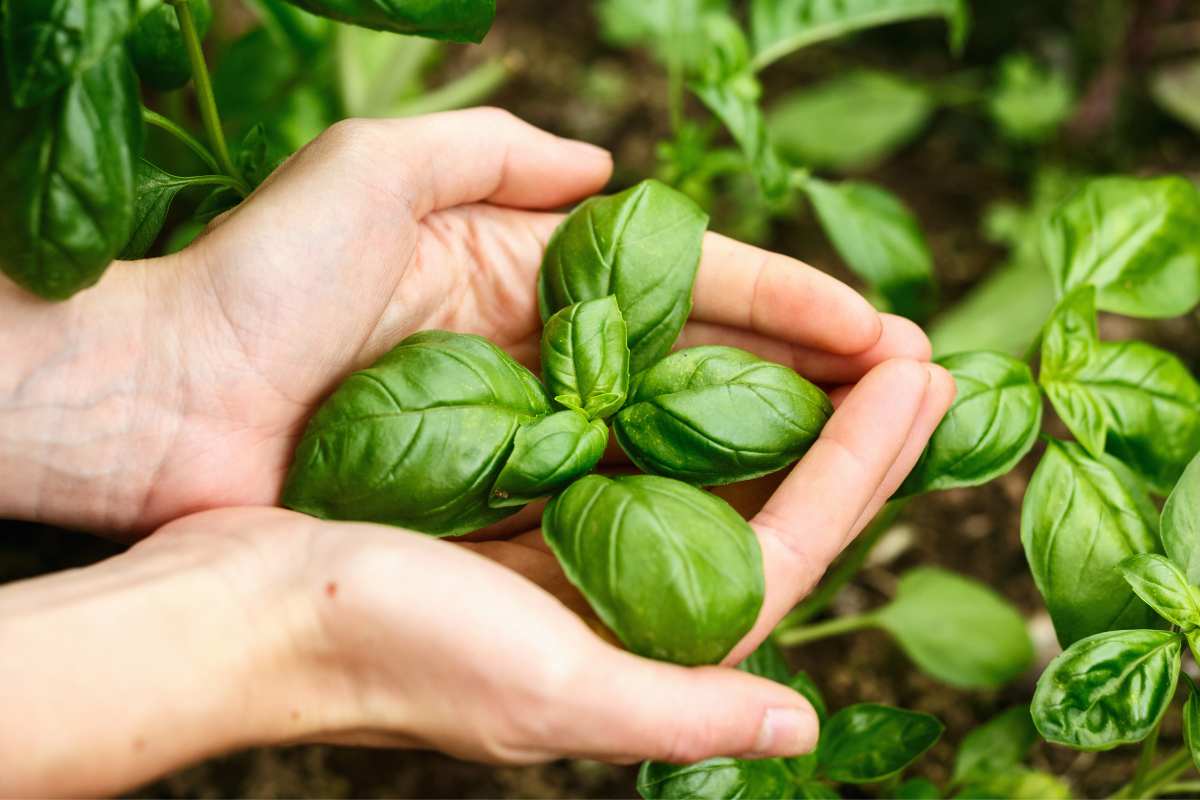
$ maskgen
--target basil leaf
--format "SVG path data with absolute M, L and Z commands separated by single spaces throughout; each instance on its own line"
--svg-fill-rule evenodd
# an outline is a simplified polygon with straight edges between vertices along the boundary
M 0 37 L 9 79 L 8 95 L 16 109 L 28 108 L 48 100 L 61 89 L 95 68 L 121 43 L 133 24 L 135 4 L 132 0 L 6 0 L 0 23 Z M 12 151 L 5 151 L 7 159 Z
M 1120 570 L 1132 589 L 1140 598 L 1169 622 L 1180 627 L 1186 631 L 1200 626 L 1200 600 L 1195 589 L 1189 584 L 1185 576 L 1165 557 L 1154 554 L 1143 554 L 1130 557 L 1121 563 Z
M 1099 309 L 1137 317 L 1165 318 L 1187 313 L 1200 301 L 1200 242 L 1194 234 L 1200 226 L 1200 191 L 1187 179 L 1172 176 L 1154 179 L 1113 177 L 1090 180 L 1046 221 L 1042 234 L 1043 253 L 1061 298 L 1078 286 L 1089 284 L 1097 288 L 1096 304 Z
M 943 796 L 937 785 L 928 779 L 920 778 L 910 778 L 895 788 L 895 799 L 900 800 L 940 800 Z
M 1007 798 L 1011 800 L 1071 800 L 1072 796 L 1070 787 L 1054 775 L 1022 767 L 1018 767 L 1004 773 L 985 776 L 964 787 L 956 796 L 956 800 L 993 800 L 997 798 Z
M 1146 479 L 1158 491 L 1165 494 L 1179 477 L 1189 460 L 1200 450 L 1200 386 L 1183 363 L 1172 354 L 1138 341 L 1112 343 L 1098 341 L 1093 287 L 1083 286 L 1064 299 L 1049 321 L 1043 339 L 1040 381 L 1059 415 L 1084 447 L 1095 456 L 1108 451 Z
M 1043 67 L 1026 54 L 1018 53 L 1007 57 L 999 64 L 999 78 L 987 101 L 987 111 L 1005 136 L 1014 142 L 1037 143 L 1052 137 L 1073 110 L 1074 98 L 1071 84 L 1062 73 Z
M 1161 532 L 1164 548 L 1167 554 L 1184 572 L 1189 583 L 1196 585 L 1200 584 L 1200 454 L 1191 461 L 1163 507 Z
M 60 301 L 97 281 L 128 239 L 133 223 L 135 165 L 141 149 L 142 124 L 136 79 L 124 50 L 116 49 L 111 56 L 77 77 L 53 101 L 21 111 L 8 107 L 8 93 L 0 88 L 0 114 L 6 121 L 0 128 L 0 197 L 0 240 L 5 244 L 0 256 L 0 269 L 21 286 L 45 298 Z
M 1200 703 L 1197 699 L 1198 692 L 1194 684 L 1189 681 L 1189 688 L 1188 697 L 1184 705 L 1182 717 L 1183 738 L 1191 756 L 1192 762 L 1196 768 L 1200 770 Z
M 760 550 L 755 534 L 742 517 L 720 498 L 678 481 L 653 476 L 637 475 L 610 478 L 589 474 L 552 500 L 543 514 L 543 535 L 571 582 L 580 589 L 600 618 L 633 653 L 686 665 L 718 663 L 753 626 L 763 601 L 764 583 Z
M 589 418 L 606 418 L 617 411 L 625 402 L 628 390 L 630 353 L 627 343 L 627 328 L 614 296 L 608 296 L 568 306 L 556 313 L 544 324 L 541 347 L 542 376 L 551 394 L 560 405 L 580 410 Z
M 896 638 L 902 649 L 924 672 L 941 681 L 960 688 L 996 688 L 1027 670 L 1033 658 L 1033 648 L 1023 617 L 1008 602 L 984 585 L 937 568 L 916 568 L 900 578 L 895 599 L 873 614 L 878 623 Z
M 753 0 L 750 15 L 756 67 L 760 69 L 795 51 L 819 42 L 843 36 L 859 30 L 917 18 L 939 16 L 945 18 L 949 26 L 950 45 L 955 52 L 960 51 L 965 41 L 969 25 L 968 7 L 963 0 Z
M 823 727 L 818 747 L 819 774 L 834 781 L 848 783 L 868 783 L 883 780 L 901 771 L 936 743 L 944 729 L 943 724 L 931 715 L 876 704 L 864 703 L 845 708 L 833 715 Z
M 848 171 L 875 165 L 911 141 L 926 125 L 935 109 L 935 101 L 931 91 L 922 85 L 877 70 L 857 69 L 811 87 L 786 94 L 767 111 L 767 129 L 779 152 L 788 159 L 803 166 Z
M 135 175 L 135 185 L 134 220 L 130 237 L 118 256 L 123 259 L 136 259 L 144 257 L 158 238 L 172 202 L 180 191 L 190 186 L 216 185 L 228 188 L 231 182 L 226 176 L 214 175 L 187 177 L 176 176 L 166 172 L 144 159 L 140 158 Z
M 1094 633 L 1121 628 L 1149 628 L 1157 626 L 1157 616 L 1135 596 L 1116 568 L 1128 556 L 1159 551 L 1153 505 L 1127 469 L 1112 457 L 1092 458 L 1077 444 L 1050 440 L 1046 451 L 1032 477 L 1023 502 L 1021 526 L 1022 541 L 1034 580 L 1044 597 L 1060 642 L 1065 646 Z
M 738 665 L 737 669 L 787 685 L 792 679 L 792 670 L 788 664 L 784 652 L 772 639 L 768 638 Z
M 800 671 L 793 676 L 781 649 L 773 640 L 768 638 L 739 665 L 738 669 L 787 685 L 805 697 L 816 713 L 822 724 L 827 714 L 827 708 L 819 690 L 808 675 Z M 816 772 L 816 752 L 784 759 L 785 764 L 791 774 L 793 781 L 807 781 Z
M 519 428 L 515 435 L 512 451 L 495 481 L 488 503 L 493 508 L 521 506 L 537 498 L 548 496 L 589 471 L 598 463 L 608 442 L 608 429 L 601 420 L 591 420 L 575 410 L 567 410 L 543 417 Z
M 239 174 L 253 187 L 258 187 L 291 154 L 279 143 L 274 135 L 270 134 L 262 123 L 256 123 L 241 141 L 237 157 Z
M 789 687 L 801 694 L 812 706 L 817 714 L 819 721 L 823 724 L 828 714 L 827 706 L 818 688 L 807 673 L 802 671 L 796 673 L 788 683 Z
M 1152 72 L 1150 84 L 1151 94 L 1155 101 L 1161 108 L 1194 131 L 1200 132 L 1200 62 L 1200 58 L 1195 57 L 1168 64 Z
M 300 441 L 282 493 L 283 505 L 322 518 L 379 522 L 443 536 L 462 534 L 499 520 L 518 509 L 489 507 L 488 498 L 520 426 L 550 412 L 549 401 L 537 379 L 500 349 L 481 337 L 440 331 L 425 331 L 409 336 L 369 368 L 352 374 L 315 413 Z
M 614 429 L 618 443 L 642 470 L 697 484 L 712 485 L 741 481 L 776 471 L 799 459 L 815 441 L 833 409 L 827 395 L 787 367 L 767 362 L 748 352 L 725 346 L 704 346 L 677 351 L 634 378 L 628 403 L 615 418 Z
M 645 46 L 651 49 L 660 62 L 666 64 L 677 63 L 690 72 L 698 69 L 708 52 L 709 41 L 704 29 L 704 23 L 709 13 L 718 12 L 727 5 L 726 0 L 660 0 L 648 3 L 641 0 L 600 0 L 595 8 L 604 41 L 618 47 Z
M 721 757 L 681 766 L 657 762 L 644 762 L 638 774 L 637 789 L 640 795 L 647 800 L 755 800 L 761 798 L 792 798 L 794 788 L 791 776 L 780 759 L 744 760 Z
M 708 216 L 689 198 L 657 181 L 647 180 L 617 195 L 590 199 L 575 209 L 554 232 L 543 257 L 537 293 L 543 321 L 557 311 L 578 302 L 614 295 L 628 328 L 631 373 L 645 369 L 670 351 L 691 310 L 691 292 L 699 262 Z
M 955 379 L 957 393 L 954 402 L 899 491 L 899 495 L 908 496 L 931 491 L 984 484 L 1010 471 L 1029 452 L 1036 440 L 1042 421 L 1042 399 L 1029 367 L 1023 362 L 1002 353 L 983 351 L 958 353 L 937 360 Z
M 1018 766 L 1027 756 L 1038 737 L 1028 705 L 1010 708 L 969 732 L 964 738 L 957 752 L 953 770 L 952 783 L 959 784 L 984 780 L 990 776 L 1004 773 Z
M 192 76 L 190 63 L 174 6 L 164 2 L 157 5 L 139 18 L 129 38 L 130 53 L 139 76 L 145 83 L 161 91 L 168 91 L 180 88 L 189 82 Z M 212 22 L 212 10 L 209 0 L 187 0 L 201 41 L 207 34 Z
M 794 791 L 796 800 L 837 800 L 841 797 L 835 789 L 835 788 L 819 781 L 807 781 L 795 787 Z
M 1039 731 L 1047 741 L 1083 750 L 1103 750 L 1140 741 L 1149 735 L 1170 704 L 1179 674 L 1182 637 L 1176 633 L 1152 630 L 1118 630 L 1093 635 L 1075 643 L 1051 662 L 1039 680 L 1032 703 L 1032 716 Z
M 865 183 L 848 181 L 834 184 L 810 177 L 803 185 L 822 226 L 838 253 L 850 268 L 884 296 L 893 311 L 914 319 L 923 319 L 932 309 L 935 298 L 932 255 L 916 220 L 898 198 L 879 187 Z
M 495 0 L 457 0 L 451 3 L 440 0 L 288 0 L 293 4 L 314 14 L 358 26 L 391 32 L 459 42 L 481 42 L 492 25 L 496 9 Z
M 787 193 L 790 183 L 789 171 L 772 142 L 764 117 L 758 103 L 761 88 L 752 73 L 746 71 L 726 78 L 719 82 L 693 82 L 689 88 L 722 123 L 736 142 L 747 160 L 765 197 L 773 201 L 781 200 Z

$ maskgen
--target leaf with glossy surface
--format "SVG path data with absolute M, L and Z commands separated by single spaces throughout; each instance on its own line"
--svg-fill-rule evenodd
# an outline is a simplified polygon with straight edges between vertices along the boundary
M 546 321 L 542 336 L 541 349 L 542 375 L 550 393 L 561 406 L 581 410 L 589 418 L 606 418 L 621 408 L 627 397 L 629 381 L 629 353 L 626 325 L 614 296 L 574 304 L 557 312 Z
M 608 429 L 601 420 L 590 420 L 577 410 L 566 410 L 543 417 L 520 427 L 515 434 L 512 451 L 496 479 L 488 503 L 494 508 L 522 506 L 533 500 L 550 495 L 591 470 L 599 461 L 608 442 Z
M 221 184 L 227 186 L 230 180 L 222 176 L 205 176 L 183 177 L 170 174 L 145 160 L 140 159 L 135 176 L 135 187 L 134 221 L 129 239 L 118 256 L 123 259 L 138 259 L 146 255 L 158 237 L 171 204 L 178 193 L 189 186 Z
M 1049 741 L 1082 750 L 1103 750 L 1140 741 L 1149 735 L 1170 704 L 1179 674 L 1182 637 L 1176 633 L 1152 630 L 1119 630 L 1097 634 L 1078 641 L 1052 661 L 1039 680 L 1032 703 L 1032 715 L 1039 732 Z
M 849 783 L 868 783 L 883 780 L 901 771 L 936 743 L 944 729 L 943 724 L 931 715 L 876 704 L 864 703 L 845 708 L 833 715 L 823 727 L 818 748 L 819 774 L 835 781 Z
M 1010 708 L 969 732 L 964 738 L 957 751 L 951 780 L 956 784 L 978 781 L 988 777 L 1010 771 L 1024 761 L 1038 737 L 1028 705 Z
M 720 757 L 686 765 L 673 765 L 660 762 L 644 762 L 638 774 L 637 789 L 640 795 L 647 800 L 762 800 L 766 798 L 793 798 L 794 785 L 790 774 L 780 759 L 748 760 Z
M 614 295 L 627 326 L 631 372 L 638 372 L 656 362 L 670 350 L 690 313 L 692 292 L 708 217 L 691 199 L 657 181 L 647 180 L 617 195 L 589 199 L 574 210 L 555 231 L 546 248 L 539 277 L 538 294 L 542 320 L 547 320 L 557 311 L 578 302 Z
M 1050 440 L 1024 496 L 1020 535 L 1036 583 L 1045 600 L 1060 642 L 1065 646 L 1096 633 L 1121 628 L 1148 628 L 1157 626 L 1157 615 L 1132 592 L 1117 568 L 1129 556 L 1159 551 L 1154 509 L 1135 477 L 1112 457 L 1094 458 L 1077 444 Z
M 1189 584 L 1185 576 L 1165 557 L 1155 554 L 1143 554 L 1126 559 L 1120 566 L 1123 576 L 1137 595 L 1169 622 L 1186 631 L 1200 626 L 1200 600 L 1195 589 Z
M 1042 398 L 1028 365 L 1008 355 L 996 352 L 980 351 L 953 354 L 936 360 L 955 378 L 957 394 L 951 407 L 934 433 L 913 470 L 899 490 L 899 496 L 909 496 L 931 491 L 984 484 L 1010 471 L 1029 451 L 1036 441 L 1042 423 Z
M 738 665 L 737 669 L 786 685 L 792 680 L 792 670 L 788 664 L 784 652 L 772 639 L 767 638 L 757 648 Z
M 314 14 L 357 26 L 398 33 L 459 42 L 481 42 L 492 25 L 496 9 L 495 0 L 288 0 L 293 4 Z
M 1172 176 L 1153 179 L 1118 177 L 1100 178 L 1088 182 L 1048 219 L 1042 231 L 1042 250 L 1060 297 L 1087 283 L 1097 288 L 1097 308 L 1136 317 L 1166 318 L 1189 312 L 1200 300 L 1200 242 L 1194 234 L 1200 226 L 1200 190 L 1184 178 Z
M 679 481 L 647 475 L 608 477 L 589 475 L 577 481 L 550 502 L 543 515 L 543 535 L 571 582 L 580 589 L 600 618 L 634 654 L 687 665 L 718 663 L 752 627 L 762 603 L 764 588 L 761 555 L 756 535 L 742 517 L 721 499 Z
M 1163 509 L 1161 521 L 1161 533 L 1165 552 L 1184 573 L 1189 583 L 1193 585 L 1200 585 L 1200 455 L 1196 455 L 1190 463 L 1169 496 Z

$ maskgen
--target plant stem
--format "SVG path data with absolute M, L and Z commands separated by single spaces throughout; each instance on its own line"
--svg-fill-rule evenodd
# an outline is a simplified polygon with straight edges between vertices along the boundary
M 1141 797 L 1144 783 L 1154 761 L 1161 724 L 1161 718 L 1151 732 L 1142 743 L 1142 747 L 1135 773 L 1130 784 L 1130 794 L 1135 797 Z
M 671 129 L 673 133 L 678 133 L 683 124 L 684 84 L 683 66 L 679 48 L 673 47 L 668 50 L 668 101 Z M 681 14 L 679 4 L 676 0 L 667 0 L 670 4 L 670 30 L 678 35 L 680 31 Z
M 399 103 L 392 108 L 391 114 L 397 116 L 410 116 L 465 107 L 480 101 L 504 84 L 514 72 L 506 59 L 492 59 L 476 67 L 453 81 L 413 99 Z
M 172 120 L 147 108 L 142 108 L 142 114 L 144 122 L 159 128 L 176 137 L 206 164 L 213 172 L 221 172 L 220 167 L 211 153 L 201 142 Z
M 1152 798 L 1163 792 L 1174 780 L 1192 767 L 1191 755 L 1187 748 L 1183 747 L 1177 750 L 1169 756 L 1156 767 L 1152 769 L 1143 777 L 1140 795 L 1133 795 L 1133 783 L 1126 784 L 1111 796 L 1114 800 L 1118 798 Z
M 1184 793 L 1196 795 L 1200 795 L 1200 781 L 1182 781 L 1169 784 L 1163 788 L 1160 794 L 1182 794 Z
M 876 620 L 873 614 L 862 614 L 836 618 L 809 626 L 803 626 L 785 629 L 777 629 L 773 637 L 780 646 L 793 646 L 841 634 L 868 628 L 876 625 Z
M 231 158 L 222 129 L 209 74 L 201 47 L 200 38 L 193 18 L 188 0 L 166 0 L 173 5 L 177 16 L 191 68 L 201 119 L 220 170 L 241 183 L 239 191 L 244 196 L 250 193 Z

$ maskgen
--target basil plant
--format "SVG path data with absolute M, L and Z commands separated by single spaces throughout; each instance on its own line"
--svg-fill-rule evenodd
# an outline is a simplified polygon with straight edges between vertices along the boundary
M 696 347 L 669 354 L 689 314 L 707 217 L 689 198 L 651 179 L 617 195 L 588 199 L 564 220 L 547 245 L 537 287 L 543 327 L 540 379 L 483 337 L 427 330 L 408 337 L 368 368 L 350 375 L 317 410 L 297 447 L 281 498 L 286 506 L 318 517 L 384 523 L 439 536 L 458 536 L 510 516 L 535 499 L 552 497 L 543 514 L 543 535 L 568 577 L 626 648 L 644 656 L 688 665 L 718 663 L 752 627 L 763 603 L 764 575 L 758 540 L 747 522 L 723 500 L 699 487 L 742 480 L 782 469 L 806 453 L 833 410 L 826 394 L 793 371 L 732 347 Z M 608 444 L 611 420 L 619 443 L 645 475 L 593 474 Z

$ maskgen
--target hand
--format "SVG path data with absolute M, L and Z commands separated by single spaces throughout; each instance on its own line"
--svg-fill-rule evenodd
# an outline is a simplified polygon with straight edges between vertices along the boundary
M 64 304 L 48 305 L 1 284 L 0 352 L 19 354 L 0 377 L 0 468 L 20 478 L 0 488 L 0 514 L 80 527 L 134 538 L 186 513 L 220 506 L 275 504 L 293 448 L 311 411 L 348 372 L 368 364 L 402 338 L 420 329 L 442 328 L 488 336 L 531 366 L 536 363 L 539 329 L 534 286 L 542 248 L 562 216 L 543 212 L 597 192 L 608 179 L 612 165 L 605 151 L 543 133 L 496 109 L 479 109 L 405 120 L 340 122 L 285 164 L 246 201 L 180 255 L 113 266 L 99 286 Z M 928 359 L 928 342 L 918 328 L 899 318 L 878 315 L 851 289 L 804 264 L 709 234 L 696 286 L 694 314 L 680 344 L 727 343 L 753 350 L 826 384 L 850 384 L 887 358 Z M 852 475 L 857 490 L 871 498 L 885 486 L 884 475 L 865 471 Z M 927 422 L 938 414 L 935 396 L 904 455 L 920 449 Z M 887 418 L 864 424 L 906 426 L 889 408 Z M 875 451 L 891 453 L 883 439 Z

